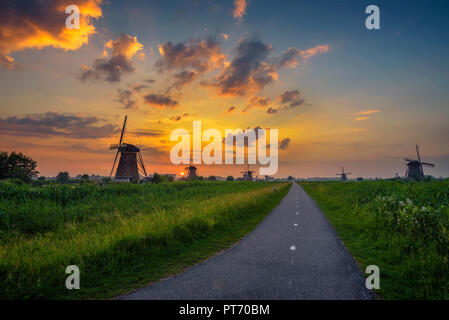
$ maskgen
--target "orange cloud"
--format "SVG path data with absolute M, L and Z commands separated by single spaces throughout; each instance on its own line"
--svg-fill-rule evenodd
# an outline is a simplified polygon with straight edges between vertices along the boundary
M 246 0 L 235 0 L 234 3 L 233 17 L 238 20 L 242 20 L 246 12 L 247 4 Z
M 88 79 L 97 80 L 103 80 L 111 82 L 120 82 L 122 74 L 134 72 L 134 66 L 130 59 L 139 52 L 143 48 L 142 44 L 138 42 L 136 37 L 122 34 L 117 40 L 111 40 L 106 43 L 103 55 L 104 57 L 95 60 L 92 69 L 86 66 L 82 66 L 83 72 L 80 79 L 84 81 Z M 108 57 L 108 50 L 112 50 L 109 59 Z
M 95 27 L 92 21 L 101 17 L 102 13 L 101 6 L 102 0 L 52 0 L 45 2 L 45 5 L 37 5 L 31 1 L 20 2 L 12 1 L 2 7 L 0 14 L 0 56 L 2 61 L 0 65 L 6 67 L 4 61 L 8 60 L 10 68 L 14 60 L 7 56 L 12 52 L 28 49 L 41 49 L 45 47 L 52 47 L 67 50 L 76 50 L 88 42 L 90 36 L 95 33 Z M 65 23 L 68 16 L 65 12 L 66 7 L 70 5 L 77 5 L 80 10 L 80 28 L 71 30 L 66 28 Z
M 361 111 L 357 113 L 360 115 L 369 115 L 381 112 L 380 110 L 365 110 L 367 111 Z
M 367 120 L 370 118 L 368 117 L 358 117 L 354 119 L 356 120 L 354 121 L 362 121 Z
M 352 131 L 358 133 L 363 132 L 367 130 L 366 128 L 357 128 Z

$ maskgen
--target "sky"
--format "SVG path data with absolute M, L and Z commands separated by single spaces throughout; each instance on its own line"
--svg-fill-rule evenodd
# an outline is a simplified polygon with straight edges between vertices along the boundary
M 20 151 L 36 160 L 41 175 L 54 176 L 61 171 L 68 171 L 70 175 L 87 174 L 109 175 L 116 152 L 108 147 L 118 142 L 124 117 L 129 115 L 124 141 L 140 147 L 148 172 L 182 174 L 186 165 L 171 165 L 169 154 L 176 142 L 170 141 L 170 132 L 181 127 L 192 133 L 193 121 L 201 120 L 203 129 L 216 128 L 224 135 L 224 129 L 247 128 L 279 129 L 279 168 L 275 177 L 334 177 L 343 167 L 355 177 L 391 177 L 405 173 L 405 158 L 416 158 L 415 144 L 419 144 L 422 160 L 436 164 L 435 168 L 425 168 L 425 174 L 449 177 L 449 63 L 447 58 L 449 26 L 447 1 L 380 1 L 336 0 L 332 1 L 212 0 L 151 1 L 123 0 L 9 0 L 0 2 L 0 151 Z M 199 175 L 240 176 L 243 165 L 198 165 Z M 365 25 L 367 5 L 376 4 L 380 10 L 380 30 L 368 30 Z M 65 8 L 73 3 L 80 8 L 80 29 L 67 30 Z

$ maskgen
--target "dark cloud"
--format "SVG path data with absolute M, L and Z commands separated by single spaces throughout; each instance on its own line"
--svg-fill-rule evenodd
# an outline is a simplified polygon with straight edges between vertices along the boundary
M 120 82 L 122 74 L 132 73 L 135 69 L 131 59 L 144 47 L 138 42 L 136 37 L 122 34 L 118 39 L 114 41 L 112 40 L 105 44 L 105 50 L 110 48 L 111 52 L 110 57 L 99 58 L 94 61 L 92 68 L 85 66 L 83 68 L 84 70 L 80 77 L 83 82 L 89 79 L 94 80 L 101 80 L 111 82 Z
M 216 78 L 211 81 L 204 81 L 203 85 L 216 88 L 219 95 L 240 96 L 250 93 L 254 93 L 258 91 L 274 79 L 270 67 L 265 61 L 272 49 L 270 45 L 262 43 L 257 37 L 243 39 L 238 45 L 235 50 L 235 56 L 231 62 Z
M 148 79 L 143 81 L 146 81 L 144 82 L 150 83 L 151 83 L 151 84 L 156 82 L 156 81 L 152 79 Z
M 186 114 L 175 116 L 173 116 L 169 119 L 172 121 L 176 122 L 182 120 L 184 118 L 189 116 L 189 114 L 185 113 Z
M 272 51 L 272 46 L 261 41 L 255 36 L 242 39 L 235 49 L 235 53 L 231 62 L 223 69 L 221 73 L 212 80 L 202 82 L 203 85 L 217 90 L 218 95 L 229 96 L 233 96 L 254 95 L 276 79 L 277 79 L 279 70 L 286 67 L 293 68 L 297 66 L 300 61 L 311 57 L 314 55 L 328 50 L 328 45 L 320 46 L 305 50 L 300 50 L 295 48 L 291 48 L 279 56 L 271 58 L 269 56 Z
M 152 93 L 145 96 L 144 97 L 144 102 L 155 107 L 162 108 L 172 108 L 177 106 L 178 102 L 174 100 L 169 96 L 164 94 L 156 94 Z
M 269 108 L 267 111 L 268 114 L 274 114 L 279 112 L 280 111 L 291 109 L 303 104 L 305 101 L 301 96 L 299 91 L 297 90 L 294 90 L 290 91 L 286 91 L 277 98 L 277 100 L 278 104 L 282 104 L 285 105 L 278 108 Z
M 13 52 L 29 49 L 41 49 L 45 47 L 50 47 L 59 48 L 65 50 L 76 50 L 88 42 L 89 37 L 96 32 L 92 21 L 102 16 L 101 6 L 102 0 L 47 0 L 43 1 L 19 0 L 4 0 L 0 2 L 0 66 L 9 69 L 13 68 L 14 59 L 8 55 Z M 80 20 L 80 29 L 75 32 L 67 32 L 66 26 L 65 22 L 68 16 L 65 12 L 66 7 L 70 5 L 77 5 L 81 11 Z
M 105 123 L 105 120 L 91 116 L 82 116 L 70 113 L 64 113 L 46 112 L 48 113 L 28 115 L 22 117 L 14 116 L 3 119 L 0 118 L 0 133 L 4 134 L 26 136 L 62 136 L 74 138 L 98 138 L 109 137 L 118 132 L 119 128 L 115 125 Z
M 179 90 L 181 90 L 183 86 L 188 84 L 192 82 L 196 79 L 197 73 L 198 72 L 192 71 L 183 71 L 175 75 L 174 78 L 176 79 L 173 85 L 173 87 Z
M 284 139 L 280 142 L 279 147 L 281 150 L 285 150 L 288 149 L 289 144 L 291 140 L 290 138 L 285 138 L 287 139 Z
M 128 132 L 132 135 L 137 136 L 156 137 L 164 136 L 165 134 L 165 132 L 161 130 L 151 129 L 138 129 L 135 131 Z
M 132 88 L 136 91 L 139 92 L 144 89 L 146 89 L 149 87 L 146 85 L 136 85 Z
M 126 109 L 137 109 L 137 105 L 135 100 L 132 99 L 132 94 L 134 93 L 130 90 L 124 90 L 118 89 L 118 94 L 117 101 L 121 103 L 123 108 Z
M 223 112 L 223 115 L 228 115 L 234 113 L 237 109 L 237 107 L 236 106 L 232 106 L 230 107 Z
M 199 73 L 203 73 L 221 67 L 224 62 L 226 57 L 222 52 L 219 42 L 214 38 L 208 38 L 205 40 L 197 40 L 193 39 L 185 42 L 173 44 L 172 42 L 167 42 L 158 46 L 161 57 L 155 64 L 156 69 L 161 73 L 166 71 L 175 70 L 185 70 L 192 69 Z

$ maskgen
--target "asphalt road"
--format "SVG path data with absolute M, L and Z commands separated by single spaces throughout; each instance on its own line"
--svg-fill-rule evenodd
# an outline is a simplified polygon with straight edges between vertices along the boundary
M 296 182 L 280 204 L 262 222 L 256 229 L 236 245 L 205 261 L 192 267 L 177 275 L 158 282 L 121 297 L 119 299 L 185 299 L 189 300 L 204 299 L 288 299 L 373 299 L 374 295 L 365 286 L 365 281 L 355 261 L 341 242 L 333 228 L 315 203 Z

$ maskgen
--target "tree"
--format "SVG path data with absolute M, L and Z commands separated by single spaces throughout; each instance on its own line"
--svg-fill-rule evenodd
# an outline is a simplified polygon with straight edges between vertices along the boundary
M 90 180 L 89 179 L 89 175 L 88 174 L 84 174 L 81 176 L 81 180 L 86 181 Z
M 289 176 L 288 179 L 288 181 L 292 181 L 295 180 L 293 176 Z
M 217 181 L 216 177 L 214 176 L 209 176 L 208 179 L 210 181 Z
M 39 173 L 36 169 L 37 164 L 34 160 L 25 155 L 21 153 L 17 153 L 13 151 L 8 156 L 8 152 L 0 152 L 0 179 L 19 179 L 25 182 L 30 182 L 31 178 L 35 177 Z
M 161 179 L 160 180 L 160 175 L 156 173 L 154 173 L 154 174 L 151 181 L 152 183 L 156 183 L 156 184 L 160 183 Z
M 226 181 L 234 181 L 234 177 L 232 176 L 228 176 L 226 179 Z
M 59 172 L 57 176 L 56 175 L 56 179 L 57 183 L 61 183 L 62 184 L 68 182 L 69 178 L 69 173 L 67 172 Z

